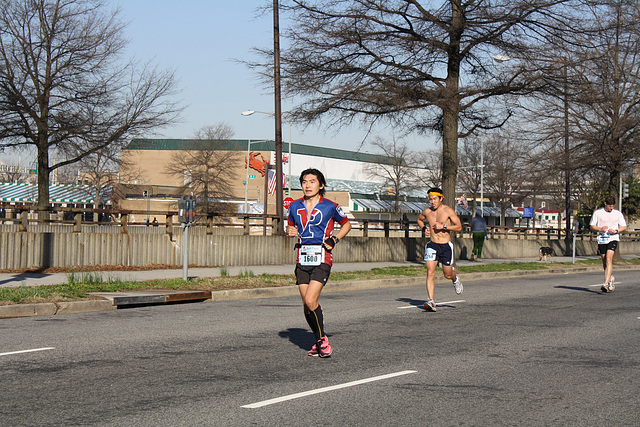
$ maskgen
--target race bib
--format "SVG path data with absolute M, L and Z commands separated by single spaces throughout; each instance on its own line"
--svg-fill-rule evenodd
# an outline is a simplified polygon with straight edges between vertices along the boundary
M 324 248 L 320 245 L 302 245 L 299 250 L 299 264 L 305 266 L 317 266 L 324 262 L 324 258 L 325 253 Z
M 610 234 L 606 233 L 601 233 L 603 234 L 598 234 L 597 240 L 598 244 L 607 244 L 610 242 L 611 236 Z
M 425 251 L 425 255 L 424 260 L 427 261 L 436 261 L 436 258 L 437 254 L 435 249 L 428 247 L 426 247 Z

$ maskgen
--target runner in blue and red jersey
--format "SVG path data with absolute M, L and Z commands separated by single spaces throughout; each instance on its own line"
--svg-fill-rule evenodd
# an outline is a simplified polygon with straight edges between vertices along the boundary
M 326 182 L 323 173 L 316 169 L 307 169 L 301 173 L 300 180 L 304 197 L 293 202 L 289 208 L 287 234 L 292 237 L 298 236 L 297 253 L 297 261 L 295 270 L 296 280 L 303 301 L 304 313 L 306 319 L 316 338 L 316 343 L 308 353 L 309 356 L 329 357 L 332 353 L 332 348 L 325 333 L 322 309 L 318 302 L 320 294 L 329 277 L 333 261 L 332 250 L 339 241 L 347 235 L 351 228 L 350 222 L 339 205 L 329 200 L 324 198 Z M 333 235 L 335 222 L 341 226 L 338 232 Z

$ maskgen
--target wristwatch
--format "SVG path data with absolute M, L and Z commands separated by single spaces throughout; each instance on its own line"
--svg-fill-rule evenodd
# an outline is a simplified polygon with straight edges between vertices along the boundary
M 444 224 L 443 228 L 446 232 L 447 228 L 447 226 L 448 225 Z

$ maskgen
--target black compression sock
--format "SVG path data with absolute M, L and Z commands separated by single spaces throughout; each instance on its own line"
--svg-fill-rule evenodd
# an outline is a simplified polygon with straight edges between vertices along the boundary
M 324 328 L 323 312 L 321 307 L 319 304 L 318 306 L 315 310 L 311 312 L 311 316 L 312 318 L 316 323 L 318 327 L 318 334 L 316 334 L 316 339 L 319 340 L 325 335 Z
M 321 336 L 317 321 L 316 320 L 316 315 L 310 310 L 305 305 L 304 310 L 304 312 L 305 318 L 309 326 L 314 334 L 316 338 L 316 340 L 319 340 Z

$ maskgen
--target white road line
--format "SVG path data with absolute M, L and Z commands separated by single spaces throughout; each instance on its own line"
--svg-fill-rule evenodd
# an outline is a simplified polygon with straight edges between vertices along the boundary
M 454 300 L 456 301 L 452 301 L 438 302 L 437 301 L 436 306 L 443 305 L 458 303 L 466 302 L 466 300 Z M 398 307 L 399 309 L 416 308 L 421 308 L 424 306 L 420 305 L 411 305 L 407 306 L 404 306 Z
M 0 356 L 4 356 L 9 355 L 27 353 L 41 351 L 52 350 L 56 348 L 54 347 L 44 347 L 46 348 L 41 348 L 25 350 L 17 351 L 10 352 L 0 353 Z
M 308 391 L 293 394 L 263 401 L 241 406 L 243 408 L 253 409 L 303 397 L 326 392 L 345 388 L 372 382 L 409 374 L 418 372 L 411 370 L 403 371 L 355 381 Z

